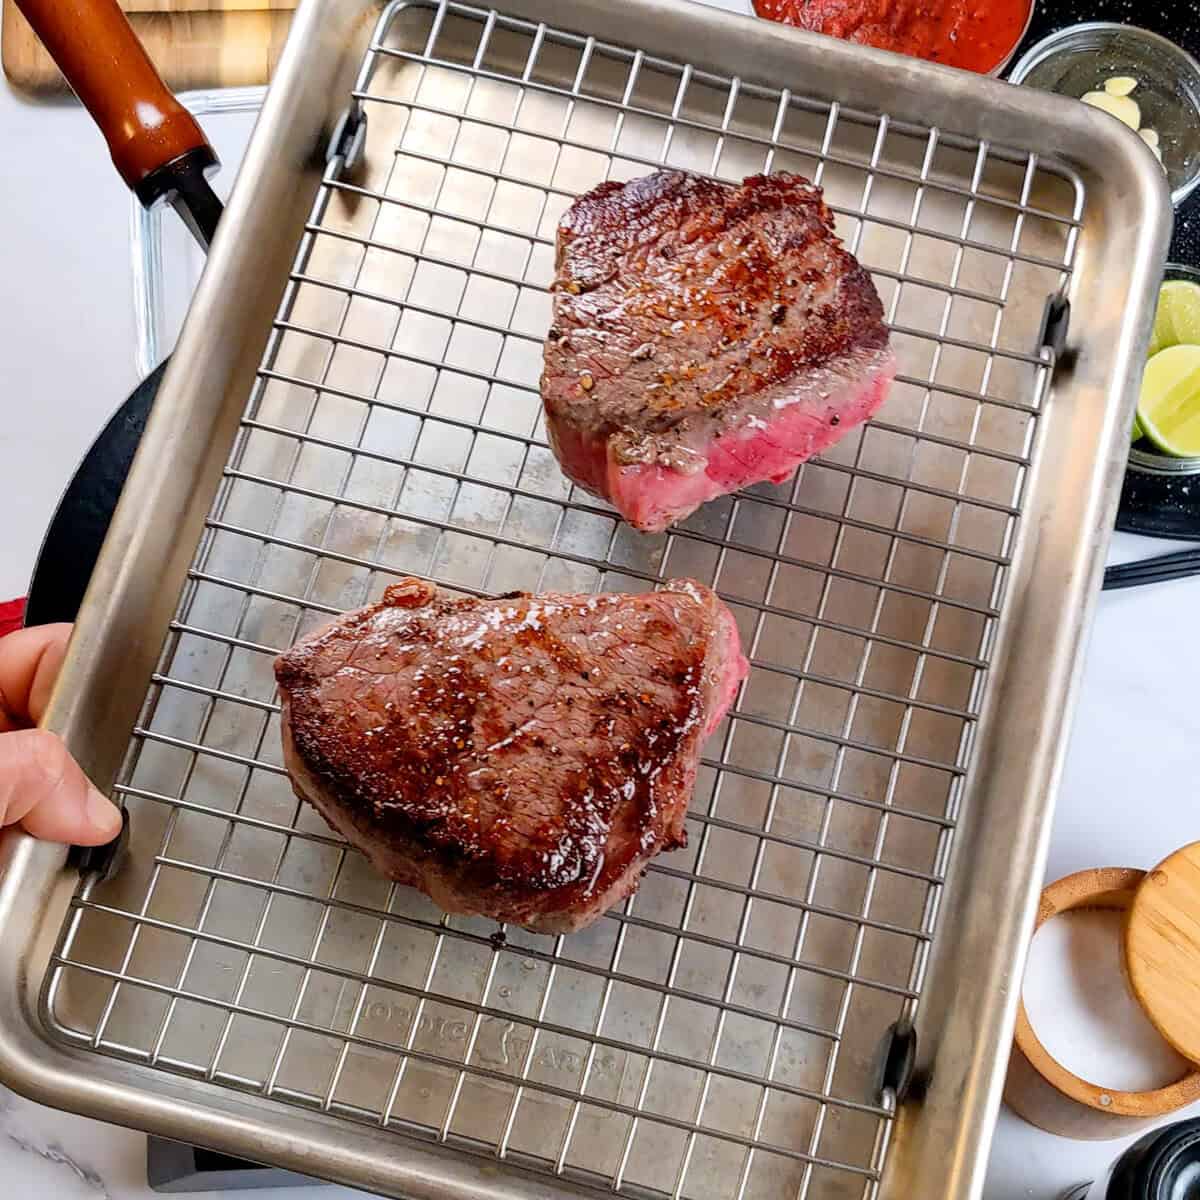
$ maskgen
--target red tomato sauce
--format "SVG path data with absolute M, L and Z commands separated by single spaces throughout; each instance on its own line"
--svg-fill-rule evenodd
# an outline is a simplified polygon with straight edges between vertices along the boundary
M 985 74 L 999 65 L 1017 45 L 1026 27 L 1032 0 L 753 0 L 757 15 L 803 29 Z

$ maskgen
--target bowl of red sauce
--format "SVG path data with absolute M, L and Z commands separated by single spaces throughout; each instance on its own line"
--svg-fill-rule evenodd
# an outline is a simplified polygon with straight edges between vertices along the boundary
M 761 17 L 806 30 L 983 74 L 999 74 L 1007 64 L 1025 35 L 1033 15 L 1033 0 L 753 0 L 755 11 Z

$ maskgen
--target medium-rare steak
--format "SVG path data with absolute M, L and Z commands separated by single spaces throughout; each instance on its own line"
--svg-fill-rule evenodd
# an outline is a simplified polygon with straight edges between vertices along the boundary
M 545 933 L 581 929 L 636 888 L 647 863 L 656 853 L 685 845 L 685 820 L 702 742 L 722 718 L 747 670 L 732 615 L 710 589 L 686 579 L 649 594 L 507 596 L 482 600 L 445 597 L 427 583 L 410 578 L 388 589 L 382 602 L 347 615 L 280 655 L 274 666 L 282 700 L 283 758 L 296 791 L 385 875 L 422 890 L 446 911 L 485 915 Z
M 579 199 L 565 215 L 558 229 L 554 317 L 546 344 L 542 392 L 550 441 L 567 477 L 608 501 L 638 530 L 661 531 L 715 497 L 764 480 L 783 482 L 804 460 L 830 446 L 879 408 L 896 373 L 879 297 L 869 275 L 833 234 L 833 217 L 818 188 L 797 175 L 754 176 L 737 187 L 679 171 L 664 171 L 626 183 L 604 183 Z

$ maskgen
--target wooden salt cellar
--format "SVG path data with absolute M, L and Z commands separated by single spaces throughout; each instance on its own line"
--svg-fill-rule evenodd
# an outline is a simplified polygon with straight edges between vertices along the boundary
M 1179 851 L 1149 873 L 1134 869 L 1106 868 L 1083 871 L 1054 882 L 1043 893 L 1034 931 L 1059 914 L 1082 909 L 1104 909 L 1127 912 L 1124 945 L 1126 971 L 1133 994 L 1161 1034 L 1189 1062 L 1200 1063 L 1200 847 L 1199 843 Z M 1113 1139 L 1134 1133 L 1200 1099 L 1200 1066 L 1162 1088 L 1137 1093 L 1098 1086 L 1069 1071 L 1052 1057 L 1035 1034 L 1022 999 L 1019 1009 L 1004 1095 L 1007 1105 L 1030 1123 L 1055 1134 L 1081 1140 Z

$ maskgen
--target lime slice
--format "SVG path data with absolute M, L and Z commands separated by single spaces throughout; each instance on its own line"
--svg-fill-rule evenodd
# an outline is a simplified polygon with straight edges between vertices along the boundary
M 1200 457 L 1200 345 L 1177 345 L 1161 351 L 1150 359 L 1145 369 L 1137 416 L 1145 435 L 1164 453 L 1177 457 Z
M 1139 419 L 1136 413 L 1135 414 L 1131 432 L 1131 443 L 1135 443 L 1142 439 L 1145 435 Z
M 1200 284 L 1186 280 L 1170 280 L 1163 284 L 1160 290 L 1155 323 L 1149 351 L 1150 356 L 1170 347 L 1183 344 L 1200 344 Z

